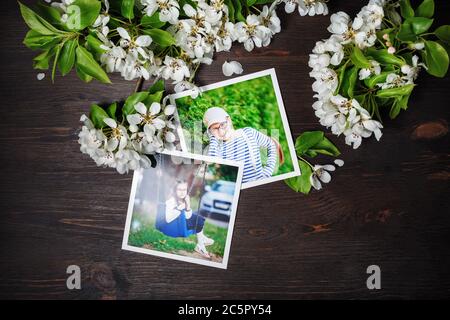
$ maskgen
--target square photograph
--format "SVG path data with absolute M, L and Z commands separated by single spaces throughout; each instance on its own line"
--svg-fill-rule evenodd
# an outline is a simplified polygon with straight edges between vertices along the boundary
M 171 103 L 176 106 L 176 117 L 181 150 L 188 152 L 241 162 L 244 164 L 242 184 L 242 188 L 247 188 L 285 179 L 300 175 L 299 168 L 294 145 L 274 68 L 209 85 L 200 88 L 200 94 L 195 95 L 195 91 L 191 90 L 171 95 Z
M 167 151 L 156 156 L 157 164 L 156 168 L 136 170 L 134 174 L 123 241 L 121 249 L 226 269 L 227 264 L 243 171 L 243 164 L 230 161 L 198 155 L 191 155 L 176 151 Z

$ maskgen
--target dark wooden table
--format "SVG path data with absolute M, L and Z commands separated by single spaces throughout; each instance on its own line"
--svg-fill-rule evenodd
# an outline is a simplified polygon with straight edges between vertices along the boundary
M 21 43 L 27 29 L 20 17 L 16 1 L 3 1 L 1 37 L 1 186 L 0 297 L 11 299 L 70 298 L 105 299 L 248 298 L 301 299 L 324 298 L 331 299 L 450 298 L 450 213 L 448 204 L 450 171 L 448 123 L 450 78 L 438 79 L 422 73 L 408 110 L 400 115 L 396 121 L 386 121 L 382 140 L 367 139 L 356 152 L 344 145 L 343 140 L 328 135 L 341 148 L 346 165 L 334 174 L 332 183 L 322 191 L 306 196 L 292 192 L 282 181 L 246 190 L 241 193 L 228 271 L 120 250 L 132 175 L 119 175 L 114 170 L 99 168 L 86 156 L 80 153 L 77 141 L 80 114 L 88 112 L 89 104 L 124 99 L 136 85 L 113 76 L 114 85 L 84 84 L 74 74 L 57 78 L 53 86 L 48 75 L 42 82 L 36 79 L 37 72 L 31 68 L 33 53 Z M 322 129 L 310 108 L 313 102 L 307 56 L 317 40 L 328 36 L 329 17 L 301 17 L 296 14 L 286 16 L 280 9 L 283 30 L 268 48 L 247 54 L 239 45 L 228 54 L 220 54 L 213 65 L 202 68 L 197 79 L 201 85 L 223 80 L 221 65 L 226 58 L 240 60 L 247 74 L 275 66 L 294 138 L 306 130 Z M 66 288 L 66 267 L 72 264 L 80 265 L 82 275 L 82 289 L 71 291 Z M 382 290 L 366 289 L 366 267 L 372 264 L 380 265 L 382 273 Z M 342 10 L 354 15 L 367 1 L 331 0 L 330 12 Z M 448 23 L 449 1 L 436 1 L 438 10 L 436 24 Z

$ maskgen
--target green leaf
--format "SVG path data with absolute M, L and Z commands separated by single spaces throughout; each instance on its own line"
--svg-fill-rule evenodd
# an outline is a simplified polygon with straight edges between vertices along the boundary
M 134 18 L 134 9 L 135 1 L 133 0 L 122 0 L 121 8 L 121 12 L 122 16 L 130 20 Z
M 143 101 L 148 97 L 149 93 L 145 91 L 142 92 L 138 92 L 133 94 L 127 98 L 124 105 L 122 109 L 122 113 L 123 113 L 125 117 L 130 114 L 136 113 L 134 107 L 138 102 L 142 102 Z
M 346 63 L 345 63 L 337 69 L 338 76 L 339 80 L 338 86 L 335 91 L 335 95 L 339 93 L 340 91 L 340 89 L 344 81 L 346 68 L 348 63 L 348 59 Z
M 157 12 L 150 16 L 146 15 L 142 17 L 141 21 L 141 25 L 145 28 L 150 29 L 158 29 L 162 27 L 166 24 L 166 22 L 162 22 L 159 18 L 159 12 Z
M 241 0 L 232 0 L 233 4 L 234 4 L 235 12 L 235 20 L 238 21 L 245 22 L 246 20 L 246 19 L 243 14 L 242 5 L 240 1 Z
M 78 41 L 77 39 L 73 39 L 65 42 L 61 52 L 58 64 L 61 74 L 64 76 L 71 71 L 74 65 L 75 61 L 75 54 L 76 48 L 78 45 Z
M 56 52 L 55 57 L 53 63 L 52 72 L 51 77 L 53 83 L 54 81 L 55 76 L 56 72 L 56 69 L 58 62 L 61 51 L 65 42 L 62 42 L 56 46 Z
M 351 55 L 350 53 L 350 58 L 353 64 L 359 68 L 369 68 L 371 67 L 371 63 L 370 62 L 365 56 L 359 47 L 355 46 L 354 46 Z
M 225 0 L 224 2 L 227 6 L 228 7 L 228 11 L 229 21 L 234 23 L 235 21 L 235 15 L 234 17 L 235 9 L 232 0 Z
M 149 94 L 145 100 L 144 99 L 143 103 L 148 106 L 152 104 L 154 102 L 161 103 L 161 102 L 163 95 L 163 91 L 158 91 L 158 92 L 151 94 Z
M 32 10 L 26 6 L 19 2 L 20 9 L 22 16 L 24 20 L 31 30 L 33 30 L 38 33 L 42 35 L 52 35 L 64 33 L 60 30 L 59 30 L 53 26 L 47 21 Z
M 415 17 L 408 19 L 412 27 L 412 29 L 415 35 L 419 35 L 427 31 L 431 26 L 434 20 L 422 17 Z
M 99 106 L 95 104 L 92 104 L 90 108 L 90 118 L 95 127 L 95 128 L 100 129 L 107 125 L 105 123 L 104 120 L 105 118 L 109 118 L 109 116 L 104 109 Z
M 75 65 L 76 72 L 78 77 L 83 81 L 87 83 L 91 82 L 93 79 L 94 78 L 90 76 L 83 72 L 79 67 L 80 66 Z
M 321 131 L 306 131 L 301 134 L 296 140 L 295 145 L 295 149 L 298 155 L 302 155 L 309 149 L 323 140 L 325 134 Z
M 47 21 L 53 25 L 61 26 L 61 12 L 57 9 L 54 7 L 43 4 L 45 3 L 39 2 L 38 5 L 38 11 L 42 18 L 43 18 Z
M 44 70 L 48 70 L 51 58 L 55 55 L 55 51 L 54 48 L 53 48 L 43 52 L 37 56 L 33 59 L 33 67 L 36 69 Z
M 147 90 L 150 93 L 148 94 L 153 94 L 157 92 L 162 91 L 162 93 L 165 89 L 165 87 L 164 80 L 161 79 L 155 83 Z
M 376 94 L 377 97 L 382 98 L 397 98 L 401 96 L 407 95 L 411 93 L 415 85 L 413 84 L 408 84 L 403 86 L 395 88 L 383 89 L 379 90 Z
M 106 52 L 106 50 L 101 48 L 101 47 L 103 44 L 95 35 L 91 34 L 89 34 L 86 38 L 87 47 L 90 52 L 96 54 L 96 55 L 100 55 Z
M 447 43 L 450 43 L 450 25 L 443 25 L 436 29 L 434 33 L 439 39 Z
M 82 30 L 90 26 L 94 23 L 98 16 L 100 12 L 101 8 L 101 2 L 98 0 L 75 0 L 71 5 L 67 7 L 68 19 L 66 25 L 70 30 Z
M 322 140 L 308 150 L 308 151 L 312 151 L 316 153 L 332 156 L 336 157 L 340 155 L 341 154 L 339 150 L 329 139 L 324 136 Z
M 178 1 L 180 8 L 183 8 L 185 4 L 189 4 L 190 5 L 195 9 L 197 8 L 197 1 L 195 0 L 178 0 Z M 180 14 L 184 13 L 184 11 L 183 9 L 180 13 Z
M 267 4 L 270 3 L 275 2 L 272 0 L 257 0 L 255 3 L 255 5 Z
M 117 120 L 116 115 L 117 107 L 117 103 L 115 103 L 117 102 L 113 103 L 109 106 L 107 107 L 106 111 L 109 117 L 115 120 Z
M 400 3 L 400 10 L 402 17 L 406 19 L 409 18 L 414 17 L 414 10 L 411 5 L 409 0 L 401 0 Z
M 443 77 L 446 75 L 449 65 L 449 57 L 446 50 L 443 46 L 436 42 L 432 41 L 425 41 L 425 62 L 427 66 L 428 73 L 437 77 Z
M 257 1 L 258 0 L 246 0 L 246 3 L 248 7 L 250 7 L 254 5 Z
M 401 108 L 398 102 L 398 100 L 394 100 L 396 101 L 392 104 L 389 114 L 389 116 L 391 119 L 395 119 L 397 117 L 400 112 Z
M 99 65 L 90 52 L 82 46 L 78 46 L 76 50 L 76 63 L 79 68 L 86 74 L 104 83 L 111 83 L 111 82 L 103 68 Z
M 387 20 L 388 19 L 395 25 L 400 25 L 402 22 L 402 18 L 401 16 L 396 9 L 392 7 L 390 8 L 385 7 L 384 9 Z
M 284 180 L 287 185 L 296 192 L 300 192 L 306 194 L 310 192 L 311 188 L 310 177 L 312 173 L 312 170 L 310 166 L 305 162 L 301 160 L 298 161 L 301 172 L 301 174 L 302 175 L 291 178 Z
M 23 42 L 28 48 L 35 50 L 39 49 L 42 50 L 46 50 L 50 49 L 56 45 L 61 41 L 61 38 L 53 35 L 43 35 L 39 33 L 34 30 L 29 30 L 26 35 Z
M 397 38 L 402 41 L 416 41 L 417 37 L 413 30 L 411 22 L 409 20 L 405 20 L 401 26 L 397 35 Z
M 150 36 L 155 43 L 162 47 L 167 47 L 176 43 L 176 41 L 170 33 L 166 31 L 158 29 L 145 29 L 144 28 L 143 33 Z
M 407 63 L 405 61 L 402 57 L 392 54 L 388 53 L 387 49 L 375 50 L 377 49 L 372 48 L 368 48 L 367 51 L 368 56 L 372 57 L 373 59 L 382 64 L 387 65 L 393 65 L 402 66 Z
M 344 78 L 342 83 L 341 84 L 340 90 L 341 94 L 347 97 L 353 97 L 353 91 L 356 84 L 356 82 L 358 74 L 358 68 L 357 66 L 353 66 L 352 68 L 346 70 Z
M 434 0 L 424 0 L 415 11 L 415 16 L 421 17 L 430 18 L 434 15 L 435 5 Z
M 402 109 L 406 110 L 408 107 L 408 102 L 412 92 L 408 94 L 401 97 L 397 98 L 399 107 Z
M 373 89 L 376 85 L 376 84 L 385 82 L 387 76 L 392 72 L 388 71 L 387 72 L 383 72 L 377 75 L 372 76 L 368 78 L 364 79 L 364 83 L 368 88 Z

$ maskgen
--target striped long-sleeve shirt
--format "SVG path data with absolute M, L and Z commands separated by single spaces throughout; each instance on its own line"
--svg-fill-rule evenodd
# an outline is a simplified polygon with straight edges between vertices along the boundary
M 267 136 L 252 128 L 248 127 L 236 131 L 239 134 L 234 138 L 228 141 L 220 141 L 210 134 L 210 141 L 208 155 L 225 159 L 238 161 L 244 163 L 243 177 L 242 181 L 243 183 L 269 177 L 271 177 L 275 169 L 277 158 L 277 153 L 276 146 L 273 140 Z M 266 148 L 268 152 L 268 158 L 265 166 L 262 165 L 260 149 L 262 148 Z

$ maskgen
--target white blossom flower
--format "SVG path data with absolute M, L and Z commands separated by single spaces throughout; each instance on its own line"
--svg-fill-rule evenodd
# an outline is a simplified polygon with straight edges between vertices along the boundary
M 299 0 L 298 5 L 298 10 L 300 15 L 303 16 L 307 15 L 311 16 L 318 15 L 327 15 L 328 13 L 328 8 L 324 0 Z
M 111 129 L 111 132 L 107 140 L 105 147 L 107 151 L 115 151 L 118 147 L 120 151 L 121 150 L 125 148 L 128 142 L 129 137 L 127 131 L 125 127 L 121 125 L 118 125 L 116 121 L 114 119 L 110 118 L 106 118 L 102 121 Z
M 81 131 L 78 136 L 79 137 L 78 142 L 80 145 L 80 151 L 85 154 L 87 154 L 92 157 L 95 157 L 97 150 L 101 147 L 103 143 L 106 139 L 106 137 L 101 130 L 96 130 L 91 120 L 87 116 L 83 114 L 80 119 L 83 124 Z
M 376 85 L 382 88 L 380 89 L 386 89 L 404 86 L 405 85 L 407 84 L 407 79 L 395 73 L 391 73 L 389 74 L 388 74 L 384 83 L 379 83 Z
M 333 69 L 325 68 L 319 71 L 314 71 L 310 72 L 310 76 L 316 79 L 312 86 L 313 91 L 317 92 L 319 97 L 323 97 L 328 96 L 334 93 L 338 86 L 338 78 L 336 73 Z
M 362 15 L 357 15 L 352 22 L 350 18 L 345 12 L 339 12 L 332 15 L 330 19 L 332 24 L 328 27 L 328 31 L 340 37 L 342 45 L 353 42 L 361 48 L 372 46 L 376 40 L 376 31 L 374 27 L 365 21 Z
M 335 65 L 335 66 L 339 65 L 344 57 L 344 52 L 342 44 L 340 42 L 340 36 L 333 35 L 328 39 L 324 41 L 317 41 L 312 53 L 318 54 L 322 54 L 327 53 L 331 55 L 330 60 L 330 64 Z
M 171 57 L 167 55 L 164 60 L 164 65 L 161 69 L 161 74 L 164 79 L 170 79 L 174 80 L 174 84 L 182 81 L 190 76 L 190 71 L 186 64 L 183 60 Z
M 152 16 L 155 12 L 159 10 L 160 16 L 159 14 L 159 19 L 163 22 L 168 22 L 174 25 L 177 21 L 179 16 L 179 5 L 177 1 L 173 0 L 141 0 L 141 2 L 144 7 L 145 12 L 148 16 Z
M 94 158 L 95 163 L 96 161 L 97 166 L 103 166 L 116 168 L 115 154 L 114 152 L 106 150 L 107 149 L 99 149 L 97 150 L 96 151 L 96 155 Z
M 414 49 L 419 50 L 423 50 L 425 46 L 424 43 L 425 42 L 415 42 L 417 43 L 413 43 L 412 46 Z
M 263 43 L 263 46 L 267 46 L 270 42 L 272 36 L 280 32 L 281 30 L 281 22 L 276 13 L 275 6 L 276 2 L 276 0 L 270 8 L 266 5 L 263 8 L 263 9 L 258 17 L 260 21 L 260 24 L 268 28 L 270 32 L 269 33 L 267 37 L 266 35 L 265 43 Z
M 143 130 L 151 142 L 157 130 L 160 130 L 166 126 L 165 122 L 160 115 L 161 109 L 161 103 L 153 102 L 148 109 L 143 102 L 139 102 L 133 107 L 138 113 L 128 115 L 127 120 L 130 125 L 130 132 L 136 132 L 139 130 L 138 125 L 143 125 Z
M 235 27 L 233 23 L 227 22 L 218 27 L 214 27 L 211 31 L 206 37 L 210 37 L 209 41 L 214 44 L 216 52 L 229 51 L 231 48 L 233 40 L 234 41 L 237 39 L 235 31 Z
M 285 9 L 286 13 L 293 13 L 295 9 L 298 5 L 298 11 L 301 16 L 309 15 L 311 16 L 323 14 L 324 15 L 328 14 L 328 9 L 326 5 L 324 0 L 282 0 L 285 4 Z
M 323 53 L 319 54 L 310 54 L 309 57 L 309 61 L 308 63 L 309 67 L 313 69 L 313 71 L 319 71 L 323 69 L 328 67 L 330 64 L 331 56 L 327 53 Z
M 181 92 L 189 90 L 192 91 L 191 95 L 189 96 L 194 99 L 198 97 L 198 96 L 201 92 L 200 88 L 193 83 L 188 81 L 180 81 L 182 82 L 178 82 L 174 87 L 174 91 L 178 93 Z
M 375 3 L 369 3 L 369 4 L 363 7 L 358 15 L 362 18 L 367 26 L 374 29 L 378 29 L 381 26 L 382 20 L 384 17 L 384 13 L 383 6 L 381 6 Z
M 104 0 L 105 7 L 105 11 L 99 15 L 95 21 L 92 26 L 95 28 L 98 28 L 100 33 L 105 37 L 109 34 L 109 29 L 108 24 L 110 20 L 109 11 L 109 2 L 108 0 Z
M 243 71 L 242 65 L 238 62 L 237 61 L 233 61 L 229 62 L 225 61 L 222 67 L 223 74 L 226 76 L 230 76 L 234 74 L 234 73 L 239 74 L 241 74 Z
M 416 54 L 412 58 L 412 65 L 404 64 L 401 68 L 402 73 L 405 74 L 406 84 L 413 84 L 417 77 L 420 71 L 421 67 L 422 67 L 426 68 L 425 64 L 421 63 L 418 62 L 419 58 Z
M 153 52 L 148 48 L 152 42 L 152 38 L 147 35 L 142 35 L 132 38 L 126 29 L 119 27 L 116 29 L 120 36 L 119 45 L 116 45 L 110 41 L 108 43 L 101 46 L 106 52 L 101 55 L 100 60 L 102 64 L 106 66 L 106 72 L 120 72 L 122 76 L 127 80 L 131 80 L 142 77 L 146 80 L 150 78 L 150 74 L 156 73 L 156 66 Z
M 323 183 L 329 183 L 331 180 L 331 176 L 329 172 L 330 171 L 335 171 L 335 166 L 333 165 L 316 165 L 313 167 L 313 171 L 310 177 L 310 182 L 313 187 L 317 190 L 320 190 L 322 187 L 321 181 Z
M 265 40 L 270 34 L 270 29 L 262 25 L 261 25 L 260 21 L 257 15 L 251 14 L 246 17 L 246 22 L 238 22 L 235 26 L 237 35 L 237 39 L 240 43 L 244 43 L 244 46 L 247 51 L 252 51 L 256 45 L 256 47 L 261 47 L 266 40 Z
M 111 44 L 111 46 L 110 47 L 104 46 L 101 47 L 106 50 L 108 50 L 103 54 L 101 55 L 100 60 L 102 64 L 106 67 L 106 71 L 110 73 L 113 72 L 121 72 L 123 68 L 124 64 L 124 61 L 126 57 L 126 52 L 122 47 Z
M 359 71 L 359 79 L 362 80 L 363 80 L 373 75 L 378 75 L 381 73 L 381 69 L 380 65 L 377 61 L 373 60 L 370 60 L 370 62 L 372 66 L 368 68 L 364 68 Z

